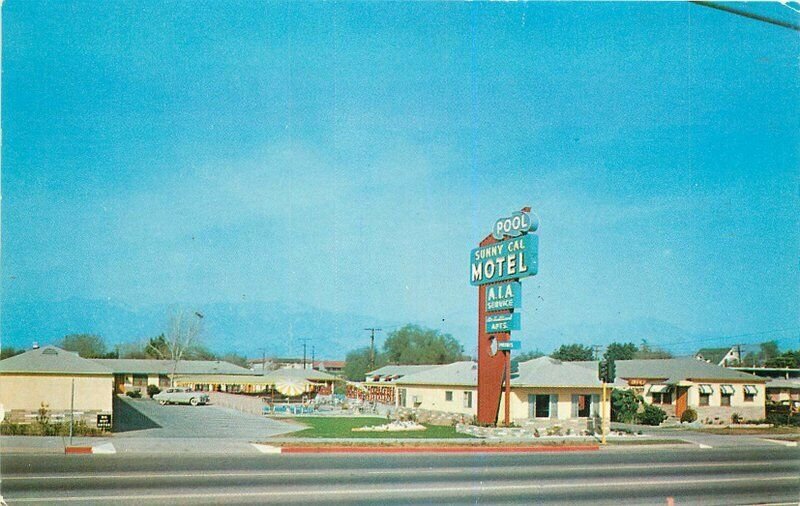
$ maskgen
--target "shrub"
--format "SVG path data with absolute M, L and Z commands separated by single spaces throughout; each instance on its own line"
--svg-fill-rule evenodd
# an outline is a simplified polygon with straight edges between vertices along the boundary
M 0 424 L 0 434 L 5 435 L 49 436 L 69 436 L 69 422 L 61 422 L 44 424 L 37 422 L 29 424 L 16 423 L 5 421 Z M 88 426 L 84 420 L 76 420 L 73 425 L 73 435 L 78 436 L 96 436 L 103 435 L 103 431 L 97 428 Z
M 737 413 L 733 413 L 731 416 L 731 422 L 734 424 L 738 424 L 742 423 L 743 420 L 741 415 Z
M 638 422 L 644 425 L 659 426 L 667 417 L 666 412 L 660 408 L 650 405 L 645 405 L 643 412 L 638 413 L 636 417 Z
M 142 395 L 140 390 L 130 390 L 126 392 L 126 394 L 127 396 L 133 398 L 141 398 Z
M 776 413 L 767 413 L 765 421 L 770 424 L 777 426 L 800 426 L 800 414 L 790 414 Z
M 634 421 L 641 402 L 641 397 L 629 390 L 614 389 L 611 393 L 611 416 L 614 421 L 626 423 L 630 423 Z
M 693 409 L 689 408 L 684 411 L 681 416 L 680 419 L 681 422 L 686 422 L 690 423 L 696 421 L 698 417 L 697 412 Z
M 161 392 L 161 389 L 156 385 L 152 385 L 152 384 L 147 386 L 147 392 L 148 396 L 152 398 L 155 395 Z

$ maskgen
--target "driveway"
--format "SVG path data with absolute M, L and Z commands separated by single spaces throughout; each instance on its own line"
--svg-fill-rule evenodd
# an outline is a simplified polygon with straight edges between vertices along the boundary
M 119 396 L 114 398 L 114 423 L 113 430 L 115 437 L 172 438 L 214 438 L 258 440 L 299 430 L 306 427 L 237 411 L 232 409 L 210 405 L 193 407 L 186 405 L 161 405 L 150 399 L 135 399 Z

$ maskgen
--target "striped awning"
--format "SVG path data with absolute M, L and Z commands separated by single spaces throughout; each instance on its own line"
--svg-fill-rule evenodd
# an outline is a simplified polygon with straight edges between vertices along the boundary
M 733 386 L 728 384 L 723 384 L 725 385 L 720 385 L 720 389 L 722 394 L 725 395 L 732 395 L 734 392 L 734 388 Z
M 672 387 L 671 385 L 661 384 L 656 384 L 651 386 L 649 391 L 651 394 L 654 393 L 667 393 L 671 391 Z
M 744 385 L 744 388 L 745 394 L 751 395 L 755 395 L 759 392 L 758 391 L 755 385 Z
M 713 389 L 711 385 L 709 384 L 700 384 L 699 386 L 699 390 L 700 394 L 709 395 L 713 393 Z

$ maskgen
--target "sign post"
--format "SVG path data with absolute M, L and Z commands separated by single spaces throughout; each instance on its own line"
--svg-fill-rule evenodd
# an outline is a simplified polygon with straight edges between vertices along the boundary
M 602 432 L 601 445 L 607 445 L 606 438 L 607 416 L 611 413 L 606 413 L 607 399 L 607 384 L 605 380 L 603 380 L 602 385 L 602 410 L 601 430 Z
M 478 288 L 478 368 L 477 419 L 480 424 L 493 425 L 497 423 L 501 397 L 504 392 L 504 423 L 510 425 L 511 363 L 511 350 L 519 349 L 519 341 L 511 341 L 511 332 L 521 329 L 520 314 L 514 310 L 521 308 L 521 279 L 538 273 L 538 236 L 528 233 L 537 231 L 538 219 L 527 206 L 509 217 L 497 219 L 491 234 L 484 238 L 470 254 L 470 283 Z

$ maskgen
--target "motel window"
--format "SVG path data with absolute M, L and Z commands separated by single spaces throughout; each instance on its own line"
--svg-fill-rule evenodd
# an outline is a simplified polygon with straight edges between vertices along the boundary
M 713 387 L 709 384 L 701 384 L 698 386 L 699 396 L 699 406 L 710 406 L 710 397 L 713 392 Z
M 594 411 L 592 408 L 592 395 L 572 395 L 572 411 L 571 415 L 573 418 L 578 417 L 590 417 Z
M 463 407 L 468 408 L 472 408 L 472 400 L 473 396 L 471 391 L 467 391 L 463 392 Z
M 557 395 L 541 394 L 531 394 L 528 396 L 529 404 L 529 418 L 557 418 Z
M 148 377 L 145 373 L 145 375 L 138 374 L 134 374 L 132 378 L 132 382 L 133 386 L 138 387 L 147 387 Z
M 453 392 L 451 391 L 445 391 L 445 401 L 450 402 L 453 400 Z
M 744 402 L 754 402 L 757 391 L 756 387 L 753 385 L 744 385 Z
M 660 393 L 652 393 L 652 404 L 668 405 L 672 404 L 672 396 L 671 392 L 662 392 Z
M 733 385 L 728 384 L 724 384 L 720 386 L 721 399 L 719 404 L 722 406 L 731 406 L 731 399 L 733 394 L 735 390 L 734 391 Z

